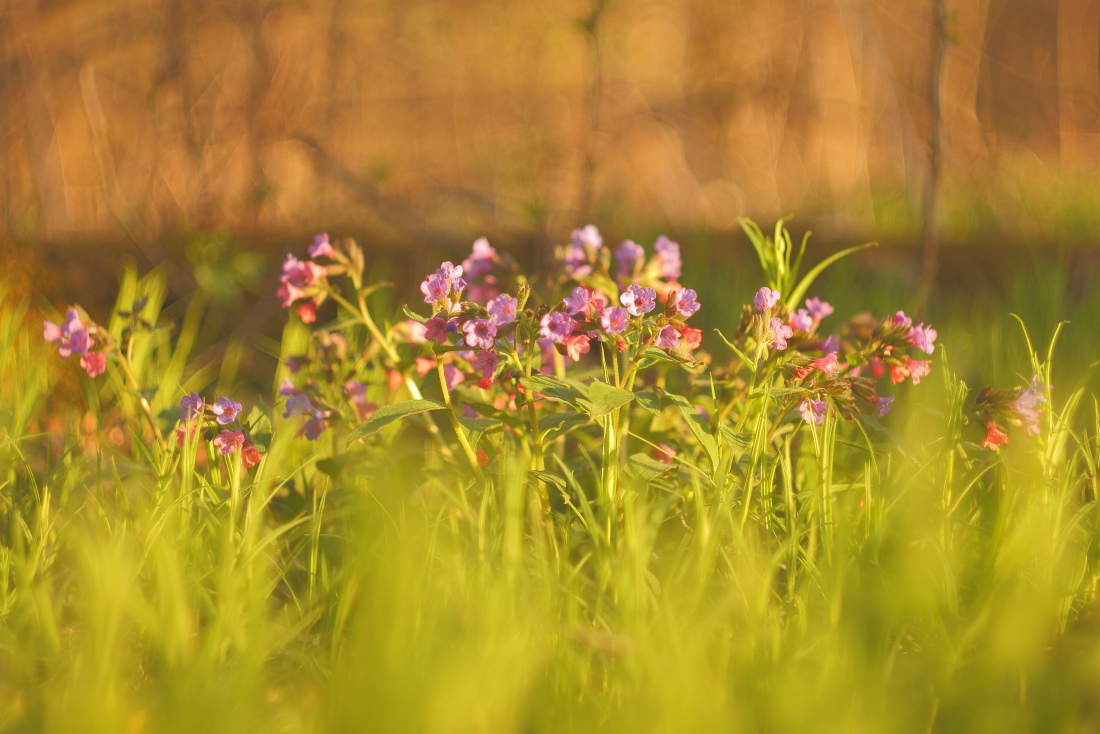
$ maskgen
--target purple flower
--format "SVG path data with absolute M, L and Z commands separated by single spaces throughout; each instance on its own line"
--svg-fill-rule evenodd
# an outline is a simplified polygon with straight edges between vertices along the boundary
M 302 436 L 304 435 L 307 440 L 313 441 L 317 440 L 324 429 L 328 427 L 328 423 L 326 419 L 331 412 L 318 409 L 314 409 L 310 415 L 310 417 L 303 425 L 297 435 Z
M 685 319 L 688 318 L 700 310 L 701 306 L 697 301 L 697 293 L 692 289 L 680 289 L 673 294 L 672 301 L 672 306 L 676 313 Z
M 472 280 L 480 278 L 491 272 L 494 268 L 494 261 L 497 255 L 495 249 L 491 247 L 487 239 L 483 237 L 474 242 L 471 254 L 462 262 L 461 267 L 468 278 Z
M 314 236 L 314 243 L 308 248 L 308 252 L 311 258 L 315 258 L 321 256 L 332 257 L 335 255 L 335 251 L 331 244 L 327 233 L 322 233 Z
M 894 399 L 894 396 L 882 397 L 884 396 L 875 396 L 870 400 L 877 410 L 878 418 L 882 418 L 890 413 Z
M 352 404 L 361 408 L 367 406 L 366 392 L 368 387 L 363 383 L 356 380 L 348 380 L 344 386 L 344 390 Z
M 313 405 L 309 397 L 294 385 L 287 376 L 279 390 L 279 395 L 288 398 L 283 418 L 287 418 L 294 415 L 301 415 L 309 413 L 313 410 Z
M 763 312 L 768 311 L 776 305 L 780 298 L 780 291 L 773 290 L 766 286 L 759 289 L 754 298 L 754 304 L 759 311 Z
M 665 349 L 675 349 L 680 347 L 680 332 L 671 325 L 666 324 L 659 331 L 656 337 L 655 346 Z
M 196 392 L 192 391 L 187 395 L 182 398 L 179 404 L 182 410 L 180 420 L 187 421 L 202 415 L 204 407 L 204 402 L 201 396 Z
M 793 330 L 789 325 L 785 324 L 777 317 L 770 318 L 770 329 L 773 335 L 773 339 L 770 345 L 779 350 L 783 350 L 787 348 L 787 339 L 793 337 Z
M 807 333 L 812 332 L 815 326 L 815 322 L 813 318 L 806 309 L 798 309 L 791 317 L 790 325 L 793 329 L 802 331 Z
M 588 255 L 584 248 L 573 245 L 569 245 L 565 252 L 563 259 L 563 267 L 567 275 L 577 278 L 583 278 L 591 274 L 592 270 L 591 266 L 588 262 Z
M 805 423 L 810 424 L 819 425 L 823 424 L 827 407 L 826 401 L 821 401 L 806 399 L 799 405 L 799 410 Z
M 623 241 L 620 245 L 614 252 L 615 257 L 618 265 L 617 270 L 617 277 L 623 279 L 633 274 L 637 263 L 644 255 L 644 249 L 639 245 L 633 241 L 628 239 Z
M 446 343 L 447 339 L 447 321 L 441 317 L 434 317 L 425 321 L 425 338 L 440 344 Z
M 1030 434 L 1039 434 L 1041 429 L 1039 423 L 1042 413 L 1042 403 L 1048 402 L 1041 390 L 1043 386 L 1038 381 L 1037 375 L 1028 387 L 1023 389 L 1019 396 L 1008 407 L 1016 413 L 1016 425 L 1025 428 Z
M 655 308 L 655 304 L 656 292 L 653 288 L 640 286 L 633 284 L 628 287 L 626 291 L 620 295 L 620 301 L 622 304 L 632 316 L 640 316 L 651 311 Z
M 65 320 L 60 326 L 48 320 L 44 321 L 44 339 L 49 342 L 58 344 L 58 353 L 63 358 L 68 358 L 72 353 L 84 355 L 88 350 L 95 343 L 82 321 L 77 308 L 68 308 Z
M 452 290 L 459 291 L 464 290 L 466 286 L 465 282 L 462 278 L 464 271 L 461 265 L 456 267 L 449 260 L 442 263 L 440 268 L 435 271 L 435 274 L 444 277 L 450 285 Z
M 465 404 L 460 412 L 460 416 L 464 418 L 472 419 L 476 419 L 481 416 L 469 405 Z
M 601 249 L 603 242 L 602 238 L 596 226 L 590 224 L 582 228 L 574 229 L 571 234 L 571 243 L 574 248 L 587 248 L 593 250 Z
M 839 340 L 836 334 L 832 334 L 820 345 L 823 352 L 837 352 L 840 348 Z
M 834 309 L 829 303 L 821 301 L 816 296 L 805 301 L 808 312 L 815 322 L 819 322 L 823 318 L 833 313 Z
M 463 332 L 465 336 L 465 342 L 467 346 L 477 349 L 494 349 L 497 328 L 495 324 L 488 320 L 482 319 L 473 319 L 463 324 Z
M 656 252 L 656 259 L 658 266 L 658 276 L 662 278 L 673 279 L 681 277 L 682 263 L 679 244 L 662 235 L 657 238 L 654 248 Z
M 433 273 L 426 278 L 420 285 L 420 289 L 424 296 L 424 302 L 433 305 L 448 298 L 451 289 L 450 282 L 443 276 L 437 273 Z
M 906 315 L 900 310 L 888 318 L 888 321 L 894 325 L 903 328 L 908 328 L 912 326 L 912 319 Z
M 495 351 L 491 351 L 481 350 L 470 361 L 471 367 L 476 371 L 481 373 L 483 378 L 492 378 L 496 370 L 499 363 L 499 358 Z
M 243 406 L 240 403 L 223 396 L 219 398 L 211 407 L 211 411 L 215 415 L 217 424 L 226 425 L 232 422 L 241 411 Z
M 452 391 L 461 383 L 465 381 L 465 375 L 457 368 L 452 364 L 447 364 L 443 366 L 444 380 L 448 391 Z
M 609 307 L 602 310 L 600 318 L 600 324 L 604 331 L 609 334 L 621 334 L 628 326 L 629 313 L 626 309 L 619 307 Z
M 927 354 L 931 355 L 934 351 L 934 342 L 938 334 L 934 328 L 926 326 L 923 323 L 918 326 L 912 328 L 908 336 L 909 341 L 916 347 Z
M 245 442 L 245 437 L 243 431 L 237 431 L 223 430 L 214 438 L 213 443 L 217 448 L 219 454 L 224 456 L 236 452 Z
M 566 313 L 559 311 L 551 311 L 542 318 L 540 322 L 540 332 L 541 336 L 555 343 L 562 343 L 573 331 L 578 326 L 577 322 Z
M 282 304 L 284 308 L 288 307 L 295 301 L 305 297 L 304 289 L 312 285 L 327 274 L 324 267 L 310 261 L 300 261 L 292 254 L 288 254 L 282 268 L 282 273 L 280 277 L 281 286 L 276 294 L 283 299 Z
M 582 287 L 575 287 L 570 296 L 563 299 L 563 303 L 570 314 L 575 315 L 579 314 L 588 315 L 594 313 L 603 308 L 606 303 L 605 297 L 597 291 L 593 290 L 589 290 Z
M 513 323 L 516 319 L 518 304 L 518 300 L 515 298 L 506 294 L 502 294 L 489 301 L 487 306 L 487 310 L 490 315 L 490 321 L 498 327 Z

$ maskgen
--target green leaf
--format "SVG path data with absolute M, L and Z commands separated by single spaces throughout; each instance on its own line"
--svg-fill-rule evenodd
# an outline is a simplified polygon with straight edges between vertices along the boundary
M 426 322 L 428 318 L 409 309 L 408 305 L 403 305 L 402 308 L 405 315 L 409 318 L 417 322 L 422 324 Z
M 568 485 L 566 479 L 556 474 L 546 471 L 532 470 L 528 472 L 530 477 L 540 480 L 548 484 L 551 484 L 564 493 L 567 489 Z
M 786 303 L 787 309 L 793 312 L 815 279 L 828 267 L 839 260 L 861 250 L 879 246 L 877 242 L 873 242 L 848 248 L 826 258 L 809 271 L 787 297 Z
M 716 329 L 714 330 L 723 341 L 738 357 L 749 369 L 750 371 L 755 372 L 755 368 L 753 364 L 746 355 L 741 352 L 740 349 L 724 336 L 720 330 Z
M 693 355 L 683 350 L 677 349 L 668 349 L 668 355 L 676 361 L 693 367 L 699 366 L 703 363 L 695 359 Z
M 418 400 L 409 400 L 381 407 L 375 411 L 373 415 L 358 426 L 350 433 L 346 441 L 346 446 L 361 438 L 371 435 L 392 422 L 418 413 L 446 409 L 445 405 L 436 401 L 422 399 Z
M 655 416 L 660 414 L 662 406 L 659 396 L 652 391 L 647 389 L 635 393 L 635 398 L 637 402 L 641 407 Z
M 710 431 L 708 423 L 688 400 L 682 396 L 669 393 L 667 397 L 678 406 L 690 430 L 700 445 L 704 450 L 713 467 L 717 467 L 720 451 L 717 441 Z
M 469 435 L 469 440 L 472 446 L 476 446 L 484 434 L 501 425 L 499 421 L 487 418 L 474 418 L 458 417 L 458 422 L 466 431 Z
M 550 400 L 580 407 L 580 397 L 573 386 L 562 380 L 549 376 L 537 375 L 523 378 L 519 381 L 526 389 L 533 393 L 537 393 Z
M 591 402 L 590 414 L 594 418 L 598 418 L 608 414 L 634 399 L 634 394 L 630 391 L 610 385 L 596 379 L 589 387 L 589 395 Z
M 560 412 L 542 416 L 538 421 L 538 429 L 542 436 L 544 442 L 549 442 L 574 429 L 589 422 L 589 416 L 582 413 Z
M 642 485 L 647 484 L 658 476 L 671 469 L 672 465 L 657 460 L 643 453 L 635 453 L 628 458 L 625 470 L 627 477 Z
M 752 439 L 752 434 L 745 432 L 736 432 L 730 426 L 723 425 L 719 427 L 719 432 L 724 441 L 732 450 L 735 456 L 740 456 L 748 447 Z

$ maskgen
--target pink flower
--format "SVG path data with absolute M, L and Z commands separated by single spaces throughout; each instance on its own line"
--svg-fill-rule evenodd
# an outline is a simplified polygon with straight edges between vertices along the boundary
M 474 358 L 470 360 L 471 366 L 473 369 L 481 373 L 483 378 L 492 378 L 497 368 L 499 361 L 498 355 L 493 351 L 482 350 L 478 352 Z
M 815 322 L 813 318 L 806 309 L 798 309 L 791 317 L 790 325 L 793 329 L 809 333 L 813 331 L 815 327 Z
M 297 306 L 296 311 L 302 322 L 306 324 L 314 323 L 316 320 L 316 304 L 312 301 L 305 301 Z
M 211 412 L 215 415 L 217 424 L 226 425 L 232 422 L 241 411 L 243 406 L 240 403 L 223 396 L 218 399 L 211 407 Z
M 77 308 L 69 308 L 66 313 L 66 320 L 59 326 L 48 320 L 44 321 L 44 339 L 49 342 L 58 344 L 58 353 L 63 358 L 67 358 L 72 354 L 84 354 L 94 345 L 95 341 L 89 334 L 87 328 L 82 321 Z
M 829 303 L 821 301 L 816 296 L 805 301 L 806 306 L 809 314 L 813 319 L 815 324 L 825 317 L 833 313 L 834 309 Z
M 617 262 L 617 278 L 622 279 L 627 278 L 633 274 L 637 263 L 644 255 L 644 249 L 633 241 L 628 239 L 623 241 L 620 245 L 614 252 L 615 258 Z
M 1016 413 L 1015 425 L 1022 427 L 1029 433 L 1036 435 L 1040 433 L 1041 429 L 1039 424 L 1042 414 L 1042 406 L 1047 400 L 1039 391 L 1037 378 L 1035 378 L 1029 387 L 1024 389 L 1017 398 L 1009 405 L 1010 409 Z
M 314 409 L 310 398 L 293 384 L 288 376 L 286 377 L 279 390 L 279 395 L 283 397 L 287 397 L 286 409 L 282 417 L 287 418 L 294 415 L 301 415 L 309 413 Z
M 518 300 L 515 298 L 506 294 L 501 294 L 489 301 L 487 306 L 487 310 L 490 315 L 490 320 L 495 326 L 500 327 L 511 323 L 516 320 L 518 304 Z
M 437 273 L 432 273 L 420 284 L 420 289 L 424 296 L 424 303 L 435 304 L 449 297 L 451 287 L 450 282 L 443 276 Z
M 460 416 L 464 418 L 471 419 L 476 419 L 481 416 L 468 404 L 464 404 L 460 412 Z
M 434 317 L 425 321 L 425 337 L 429 340 L 442 344 L 447 343 L 447 332 L 446 327 L 447 321 L 441 317 Z
M 674 310 L 677 314 L 684 318 L 688 318 L 700 310 L 701 306 L 697 301 L 697 293 L 692 289 L 679 289 L 673 294 L 671 302 Z
M 465 337 L 465 342 L 467 346 L 477 349 L 493 349 L 495 343 L 497 328 L 491 321 L 483 319 L 473 319 L 463 324 L 463 330 Z
M 602 247 L 603 241 L 598 229 L 596 226 L 590 224 L 582 228 L 574 229 L 571 234 L 571 242 L 573 247 L 589 248 L 596 251 Z
M 910 375 L 909 363 L 902 365 L 893 365 L 889 366 L 891 382 L 895 384 L 902 382 Z
M 825 401 L 806 399 L 800 404 L 799 408 L 803 421 L 808 424 L 822 425 L 824 421 L 827 405 Z
M 789 325 L 785 324 L 777 317 L 770 318 L 770 328 L 773 338 L 770 345 L 778 350 L 785 350 L 787 347 L 787 339 L 793 337 L 793 330 Z
M 201 396 L 196 392 L 192 391 L 187 395 L 182 398 L 179 404 L 182 410 L 180 420 L 187 421 L 202 415 L 204 408 L 204 402 Z
M 344 390 L 353 406 L 358 420 L 364 420 L 369 417 L 374 411 L 378 409 L 378 405 L 367 401 L 366 396 L 367 386 L 362 382 L 355 380 L 348 380 L 344 386 Z
M 651 448 L 651 454 L 653 458 L 663 463 L 671 465 L 674 461 L 676 455 L 676 451 L 666 443 L 659 443 Z
M 600 316 L 600 325 L 607 334 L 620 334 L 628 327 L 629 312 L 625 309 L 620 307 L 609 307 L 604 308 Z
M 451 364 L 446 364 L 443 369 L 444 373 L 444 380 L 449 391 L 453 391 L 458 385 L 465 381 L 465 375 L 457 368 Z
M 931 371 L 931 361 L 927 361 L 909 360 L 907 364 L 912 379 L 912 383 L 916 385 L 920 383 L 921 378 L 929 375 Z
M 680 332 L 671 325 L 667 324 L 658 331 L 656 337 L 655 344 L 658 348 L 669 349 L 674 349 L 679 348 Z
M 701 339 L 702 333 L 700 329 L 687 327 L 681 330 L 681 337 L 687 349 L 695 350 L 701 346 Z
M 1004 432 L 994 423 L 991 420 L 987 425 L 987 432 L 984 440 L 982 446 L 990 450 L 995 451 L 1002 445 L 1007 443 L 1009 439 L 1008 435 Z
M 245 443 L 245 437 L 242 431 L 237 431 L 223 430 L 214 438 L 213 443 L 218 450 L 219 454 L 225 456 L 234 452 Z
M 427 342 L 426 329 L 425 324 L 412 319 L 406 319 L 404 323 L 409 342 L 418 344 Z
M 322 432 L 329 425 L 326 419 L 331 413 L 328 411 L 323 411 L 319 409 L 314 409 L 311 414 L 309 419 L 305 422 L 297 434 L 297 436 L 304 436 L 308 440 L 313 441 L 317 440 Z
M 887 321 L 896 326 L 903 328 L 910 328 L 912 325 L 912 319 L 899 310 L 892 316 L 888 317 Z
M 588 353 L 590 350 L 590 338 L 584 334 L 579 334 L 568 337 L 564 340 L 564 344 L 567 355 L 576 363 L 580 360 L 581 355 Z
M 632 316 L 640 316 L 651 311 L 655 308 L 656 291 L 652 288 L 646 287 L 641 287 L 635 284 L 631 284 L 620 296 L 620 302 Z
M 311 258 L 314 258 L 323 256 L 332 258 L 336 253 L 330 243 L 328 233 L 322 233 L 315 236 L 313 244 L 308 248 L 308 252 Z
M 99 352 L 87 351 L 80 359 L 80 366 L 85 369 L 88 375 L 93 378 L 98 376 L 105 371 L 106 360 L 105 355 Z
M 883 418 L 891 412 L 892 404 L 894 400 L 894 396 L 874 396 L 870 400 L 877 410 L 878 416 L 879 418 Z
M 657 238 L 654 248 L 656 252 L 656 259 L 658 266 L 658 277 L 675 279 L 681 277 L 682 264 L 680 248 L 679 244 L 662 235 Z
M 563 303 L 570 315 L 583 315 L 587 317 L 602 308 L 606 303 L 606 299 L 596 291 L 577 286 L 574 288 L 570 296 L 563 299 Z
M 540 322 L 540 333 L 542 337 L 556 343 L 564 342 L 567 337 L 571 334 L 578 324 L 575 320 L 565 313 L 560 311 L 551 311 L 542 318 Z
M 754 298 L 754 304 L 759 311 L 764 312 L 768 311 L 776 305 L 780 299 L 780 295 L 779 291 L 771 289 L 765 285 L 759 289 Z
M 909 341 L 916 347 L 927 354 L 931 355 L 934 351 L 934 342 L 938 335 L 937 331 L 934 328 L 925 326 L 923 323 L 918 326 L 912 328 L 908 336 Z
M 246 467 L 251 468 L 257 466 L 260 462 L 262 458 L 262 455 L 256 447 L 250 442 L 246 442 L 242 449 L 242 464 Z
M 310 261 L 300 261 L 292 254 L 288 254 L 282 268 L 280 279 L 282 285 L 277 294 L 283 298 L 283 307 L 289 307 L 294 301 L 304 297 L 303 289 L 312 285 L 326 274 L 326 268 Z
M 467 277 L 472 280 L 485 276 L 493 270 L 497 253 L 484 236 L 474 242 L 471 254 L 462 262 L 461 266 Z
M 837 356 L 837 352 L 831 352 L 823 357 L 812 361 L 811 366 L 827 375 L 832 376 L 839 372 Z

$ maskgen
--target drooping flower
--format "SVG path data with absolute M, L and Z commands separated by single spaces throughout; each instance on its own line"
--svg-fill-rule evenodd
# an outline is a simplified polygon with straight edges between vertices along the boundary
M 780 298 L 780 292 L 772 289 L 766 286 L 762 286 L 757 292 L 754 298 L 754 304 L 759 311 L 764 312 L 768 311 L 776 305 Z
M 986 426 L 986 435 L 982 445 L 985 448 L 994 451 L 998 450 L 999 446 L 1007 443 L 1009 439 L 1008 435 L 1003 431 L 993 422 L 989 421 Z
M 918 326 L 912 328 L 908 337 L 909 341 L 916 347 L 927 354 L 931 355 L 934 351 L 934 342 L 937 337 L 937 332 L 934 328 L 926 326 L 923 323 Z
M 616 274 L 619 279 L 624 279 L 630 276 L 634 273 L 637 263 L 644 255 L 644 249 L 632 240 L 627 239 L 623 241 L 618 248 L 615 249 L 614 253 L 617 264 L 617 269 Z
M 654 246 L 658 268 L 658 276 L 662 278 L 669 278 L 673 279 L 681 277 L 682 265 L 680 247 L 678 243 L 661 234 L 657 239 Z
M 218 450 L 219 454 L 224 456 L 235 452 L 244 444 L 245 440 L 244 432 L 240 431 L 223 430 L 214 438 L 213 443 Z
M 227 397 L 222 396 L 210 407 L 211 411 L 215 416 L 216 422 L 221 425 L 227 425 L 232 422 L 242 410 L 242 405 L 238 402 L 234 401 Z
M 808 399 L 804 399 L 798 408 L 802 416 L 803 421 L 808 424 L 822 425 L 824 421 L 827 408 L 827 403 L 823 401 Z
M 798 309 L 791 317 L 790 325 L 793 329 L 809 333 L 813 331 L 815 327 L 814 319 L 806 309 Z
M 518 304 L 518 300 L 515 298 L 506 294 L 501 294 L 489 301 L 487 306 L 487 310 L 490 315 L 490 320 L 495 326 L 500 327 L 511 323 L 516 320 Z
M 462 262 L 461 266 L 467 278 L 474 280 L 482 277 L 493 271 L 497 253 L 484 236 L 474 242 L 471 254 Z
M 787 339 L 793 337 L 793 330 L 789 325 L 785 324 L 777 317 L 770 318 L 770 328 L 773 338 L 769 346 L 773 347 L 778 350 L 784 350 L 788 347 Z
M 890 413 L 894 399 L 894 396 L 875 396 L 871 398 L 871 402 L 877 410 L 878 417 L 882 418 Z
M 433 341 L 440 344 L 446 343 L 447 340 L 446 319 L 437 316 L 427 320 L 424 325 L 426 339 Z
M 201 396 L 196 392 L 193 391 L 183 397 L 180 402 L 181 414 L 180 420 L 187 421 L 202 415 L 204 408 L 204 402 Z
M 906 315 L 903 311 L 899 310 L 892 316 L 888 317 L 888 321 L 894 325 L 903 328 L 910 328 L 912 325 L 912 319 Z
M 280 276 L 281 286 L 277 293 L 283 300 L 282 304 L 284 308 L 288 307 L 295 301 L 305 297 L 304 289 L 312 285 L 326 274 L 326 269 L 310 260 L 303 261 L 299 260 L 292 254 L 288 254 L 282 268 L 282 272 Z
M 566 353 L 574 362 L 578 362 L 581 356 L 590 351 L 590 337 L 585 334 L 576 334 L 568 337 L 563 341 Z
M 830 352 L 823 357 L 814 360 L 810 363 L 812 367 L 822 372 L 827 375 L 832 376 L 839 372 L 838 361 L 836 352 Z
M 262 459 L 262 455 L 253 443 L 246 441 L 242 449 L 242 464 L 246 467 L 251 468 L 257 466 Z
M 287 418 L 294 415 L 299 415 L 310 413 L 313 409 L 313 405 L 309 397 L 293 384 L 289 377 L 286 377 L 278 392 L 280 396 L 287 398 L 286 409 L 282 418 Z
M 85 369 L 89 377 L 94 378 L 105 372 L 106 362 L 106 357 L 102 352 L 88 351 L 81 356 L 79 363 L 81 367 Z
M 315 236 L 313 244 L 308 248 L 308 252 L 311 258 L 315 258 L 323 256 L 332 257 L 336 254 L 334 249 L 331 244 L 327 233 L 322 233 Z
M 544 316 L 540 322 L 540 333 L 542 337 L 556 343 L 561 343 L 569 336 L 578 325 L 576 321 L 567 314 L 561 311 L 551 311 Z
M 497 329 L 496 325 L 490 321 L 485 319 L 474 319 L 468 321 L 463 324 L 463 330 L 466 345 L 475 349 L 492 349 L 495 345 Z
M 670 324 L 666 324 L 658 332 L 656 336 L 655 347 L 666 349 L 678 349 L 681 335 L 679 331 Z
M 327 419 L 331 412 L 315 408 L 310 414 L 310 418 L 306 421 L 298 432 L 296 436 L 305 436 L 306 440 L 314 441 L 318 439 L 320 435 L 329 425 Z
M 687 327 L 681 330 L 681 337 L 686 348 L 693 350 L 699 348 L 701 345 L 702 330 L 695 328 Z
M 303 323 L 308 324 L 316 322 L 316 303 L 311 300 L 299 304 L 296 308 L 296 312 Z
M 822 301 L 816 297 L 805 300 L 806 309 L 816 325 L 820 320 L 834 312 L 834 308 L 829 303 Z
M 701 306 L 697 301 L 697 294 L 695 290 L 689 288 L 677 290 L 672 297 L 672 307 L 677 314 L 684 318 L 688 318 L 700 310 Z
M 820 345 L 823 352 L 834 352 L 839 351 L 840 347 L 838 338 L 836 334 L 832 334 Z
M 626 330 L 629 323 L 629 313 L 626 309 L 619 307 L 608 307 L 603 309 L 600 316 L 600 325 L 607 334 L 619 334 Z
M 642 287 L 632 283 L 620 296 L 620 301 L 622 304 L 632 316 L 640 316 L 651 311 L 655 308 L 656 291 L 652 288 L 648 287 Z

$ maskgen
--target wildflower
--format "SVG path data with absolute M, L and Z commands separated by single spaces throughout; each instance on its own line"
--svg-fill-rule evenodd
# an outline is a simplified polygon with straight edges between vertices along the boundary
M 488 301 L 487 310 L 490 315 L 490 321 L 498 327 L 513 323 L 516 319 L 518 304 L 518 300 L 515 298 L 506 294 L 502 294 Z
M 308 248 L 308 252 L 311 258 L 315 258 L 323 256 L 332 258 L 336 253 L 330 242 L 329 237 L 327 233 L 322 233 L 315 236 L 313 244 Z
M 303 323 L 308 324 L 316 322 L 316 303 L 311 300 L 299 304 L 296 309 L 297 314 Z
M 493 263 L 497 255 L 495 250 L 484 236 L 474 242 L 471 254 L 462 262 L 461 266 L 466 276 L 472 280 L 485 276 L 493 270 Z
M 632 283 L 620 296 L 620 301 L 622 304 L 632 316 L 640 316 L 653 310 L 655 306 L 656 291 L 652 288 L 646 287 L 641 287 Z
M 920 383 L 921 378 L 929 375 L 931 371 L 931 361 L 922 361 L 909 359 L 907 364 L 911 376 L 912 382 L 915 386 Z
M 788 325 L 783 323 L 781 319 L 774 317 L 770 319 L 770 330 L 773 336 L 772 341 L 769 345 L 779 350 L 784 350 L 788 347 L 786 339 L 793 337 L 793 329 Z M 771 291 L 774 293 L 778 294 L 776 291 Z
M 471 366 L 473 369 L 481 373 L 483 378 L 492 378 L 496 370 L 499 363 L 499 357 L 495 351 L 482 350 L 478 352 L 476 356 L 470 360 Z
M 1009 438 L 1007 434 L 1001 430 L 994 422 L 990 421 L 986 425 L 987 431 L 982 446 L 990 450 L 995 451 L 1002 445 L 1008 442 Z
M 808 424 L 821 425 L 823 424 L 827 407 L 827 402 L 809 399 L 805 399 L 799 406 L 799 410 L 802 416 L 803 421 Z
M 823 357 L 815 360 L 810 363 L 812 367 L 822 372 L 827 375 L 832 376 L 839 372 L 837 356 L 837 352 L 830 352 Z
M 679 244 L 662 235 L 656 241 L 654 248 L 656 252 L 656 258 L 659 270 L 658 275 L 662 278 L 677 278 L 681 277 L 682 263 Z
M 564 312 L 558 311 L 551 311 L 542 318 L 540 322 L 540 332 L 541 336 L 555 343 L 561 343 L 569 336 L 578 325 L 576 321 Z
M 816 297 L 805 300 L 806 309 L 816 325 L 820 320 L 834 312 L 834 308 L 829 303 L 822 301 Z
M 832 352 L 839 351 L 840 346 L 838 338 L 836 334 L 832 334 L 820 345 L 823 352 Z
M 702 330 L 688 327 L 681 330 L 681 337 L 686 348 L 693 350 L 699 348 L 701 345 Z
M 624 240 L 614 252 L 615 258 L 618 264 L 617 275 L 618 279 L 623 279 L 633 274 L 635 270 L 637 263 L 644 255 L 644 249 L 632 240 Z
M 242 406 L 240 403 L 223 396 L 218 399 L 211 407 L 211 411 L 215 416 L 216 422 L 220 425 L 227 425 L 232 422 L 242 410 Z
M 465 381 L 465 375 L 457 368 L 452 364 L 447 364 L 443 366 L 444 380 L 448 391 L 453 391 L 461 383 Z
M 447 333 L 446 326 L 447 322 L 444 318 L 436 316 L 427 320 L 424 325 L 426 339 L 433 341 L 440 344 L 446 343 L 447 339 Z
M 875 396 L 871 398 L 871 402 L 877 410 L 878 416 L 879 418 L 883 418 L 890 413 L 894 399 L 894 396 Z
M 908 336 L 909 341 L 920 350 L 930 355 L 934 352 L 934 342 L 938 335 L 936 330 L 931 327 L 926 327 L 923 323 L 918 326 L 912 328 Z
M 66 319 L 60 326 L 48 320 L 44 321 L 44 339 L 49 342 L 58 344 L 58 353 L 63 358 L 67 358 L 72 354 L 85 354 L 95 343 L 88 330 L 82 321 L 77 308 L 69 308 L 66 313 Z
M 1039 424 L 1042 414 L 1042 406 L 1047 400 L 1041 391 L 1037 375 L 1031 382 L 1029 386 L 1021 391 L 1019 395 L 1008 407 L 1016 414 L 1014 422 L 1018 427 L 1023 427 L 1030 434 L 1039 434 L 1041 429 Z
M 578 362 L 581 356 L 590 351 L 590 337 L 584 334 L 578 334 L 566 338 L 563 343 L 567 354 L 574 362 Z
M 418 344 L 427 342 L 426 329 L 426 325 L 412 319 L 405 319 L 404 324 L 409 342 Z
M 464 273 L 462 265 L 456 267 L 449 260 L 442 263 L 440 268 L 436 270 L 434 274 L 441 276 L 447 281 L 451 289 L 456 292 L 460 292 L 466 288 L 466 282 L 462 277 Z
M 362 382 L 355 380 L 348 380 L 344 386 L 344 390 L 355 411 L 357 419 L 361 421 L 369 417 L 374 411 L 378 409 L 378 405 L 367 401 L 366 396 L 366 392 L 367 386 Z
M 102 374 L 105 370 L 106 362 L 106 358 L 103 353 L 92 351 L 87 351 L 81 358 L 79 362 L 80 366 L 85 369 L 89 377 L 93 378 Z
M 667 324 L 661 328 L 657 334 L 655 344 L 658 348 L 669 349 L 674 349 L 679 348 L 680 336 L 680 332 L 671 325 Z
M 809 333 L 813 331 L 815 327 L 815 322 L 813 318 L 806 309 L 798 309 L 791 317 L 790 325 L 793 329 Z
M 892 316 L 888 317 L 888 322 L 896 326 L 907 329 L 912 326 L 912 319 L 905 315 L 903 311 L 899 310 Z
M 677 314 L 684 318 L 688 318 L 700 310 L 701 306 L 697 301 L 697 294 L 695 290 L 691 289 L 680 289 L 673 294 L 671 302 L 674 310 Z
M 571 240 L 573 247 L 582 247 L 597 250 L 602 247 L 603 241 L 597 227 L 591 224 L 582 228 L 574 229 L 571 234 Z
M 257 466 L 262 459 L 262 455 L 252 442 L 246 442 L 242 449 L 242 464 L 246 467 L 251 468 Z
M 288 398 L 283 418 L 287 418 L 294 415 L 299 415 L 308 413 L 313 410 L 313 405 L 309 397 L 299 389 L 293 385 L 289 377 L 286 377 L 278 392 L 280 396 Z
M 771 289 L 766 286 L 759 289 L 754 298 L 754 304 L 759 311 L 764 312 L 768 311 L 776 305 L 780 298 L 779 291 Z
M 466 345 L 472 348 L 490 349 L 494 348 L 497 328 L 491 321 L 483 319 L 473 319 L 463 324 L 463 330 Z
M 676 451 L 666 443 L 659 443 L 652 447 L 651 451 L 652 457 L 663 463 L 671 465 L 674 461 L 676 455 Z
M 424 296 L 424 302 L 433 305 L 449 297 L 451 286 L 450 282 L 443 276 L 437 273 L 432 273 L 420 284 L 420 289 Z
M 415 365 L 415 369 L 418 375 L 422 377 L 429 373 L 431 371 L 436 368 L 436 363 L 435 359 L 418 357 L 414 359 Z
M 317 440 L 322 432 L 329 425 L 326 419 L 329 415 L 329 411 L 323 411 L 319 409 L 314 409 L 309 418 L 298 432 L 298 436 L 304 436 L 308 440 L 313 441 Z
M 179 404 L 182 410 L 181 416 L 180 420 L 187 421 L 202 415 L 204 407 L 204 402 L 201 396 L 196 392 L 192 391 L 187 395 L 182 398 Z
M 487 452 L 483 449 L 479 448 L 476 453 L 477 462 L 479 466 L 483 468 L 489 465 L 489 456 Z
M 312 285 L 326 274 L 325 268 L 310 261 L 300 261 L 292 254 L 288 254 L 282 268 L 282 272 L 280 276 L 281 286 L 277 293 L 283 300 L 282 304 L 284 308 L 288 307 L 295 301 L 305 297 L 304 289 Z
M 244 432 L 240 431 L 223 430 L 214 438 L 213 443 L 218 450 L 219 454 L 224 456 L 235 452 L 244 444 L 245 440 Z
M 607 334 L 620 334 L 628 327 L 629 312 L 625 309 L 620 307 L 608 307 L 603 309 L 600 316 L 600 325 Z
M 186 440 L 193 437 L 196 434 L 198 427 L 194 424 L 187 426 L 178 426 L 176 430 L 176 440 L 177 446 L 182 447 L 184 446 Z
M 571 295 L 564 298 L 562 302 L 565 306 L 569 314 L 574 315 L 587 314 L 592 308 L 593 300 L 597 293 L 591 290 L 578 286 L 573 289 Z
M 474 419 L 481 417 L 470 405 L 466 404 L 467 405 L 463 405 L 462 409 L 459 414 L 461 418 Z
M 401 372 L 395 369 L 391 369 L 387 371 L 387 385 L 390 390 L 396 390 L 404 383 L 405 379 Z

